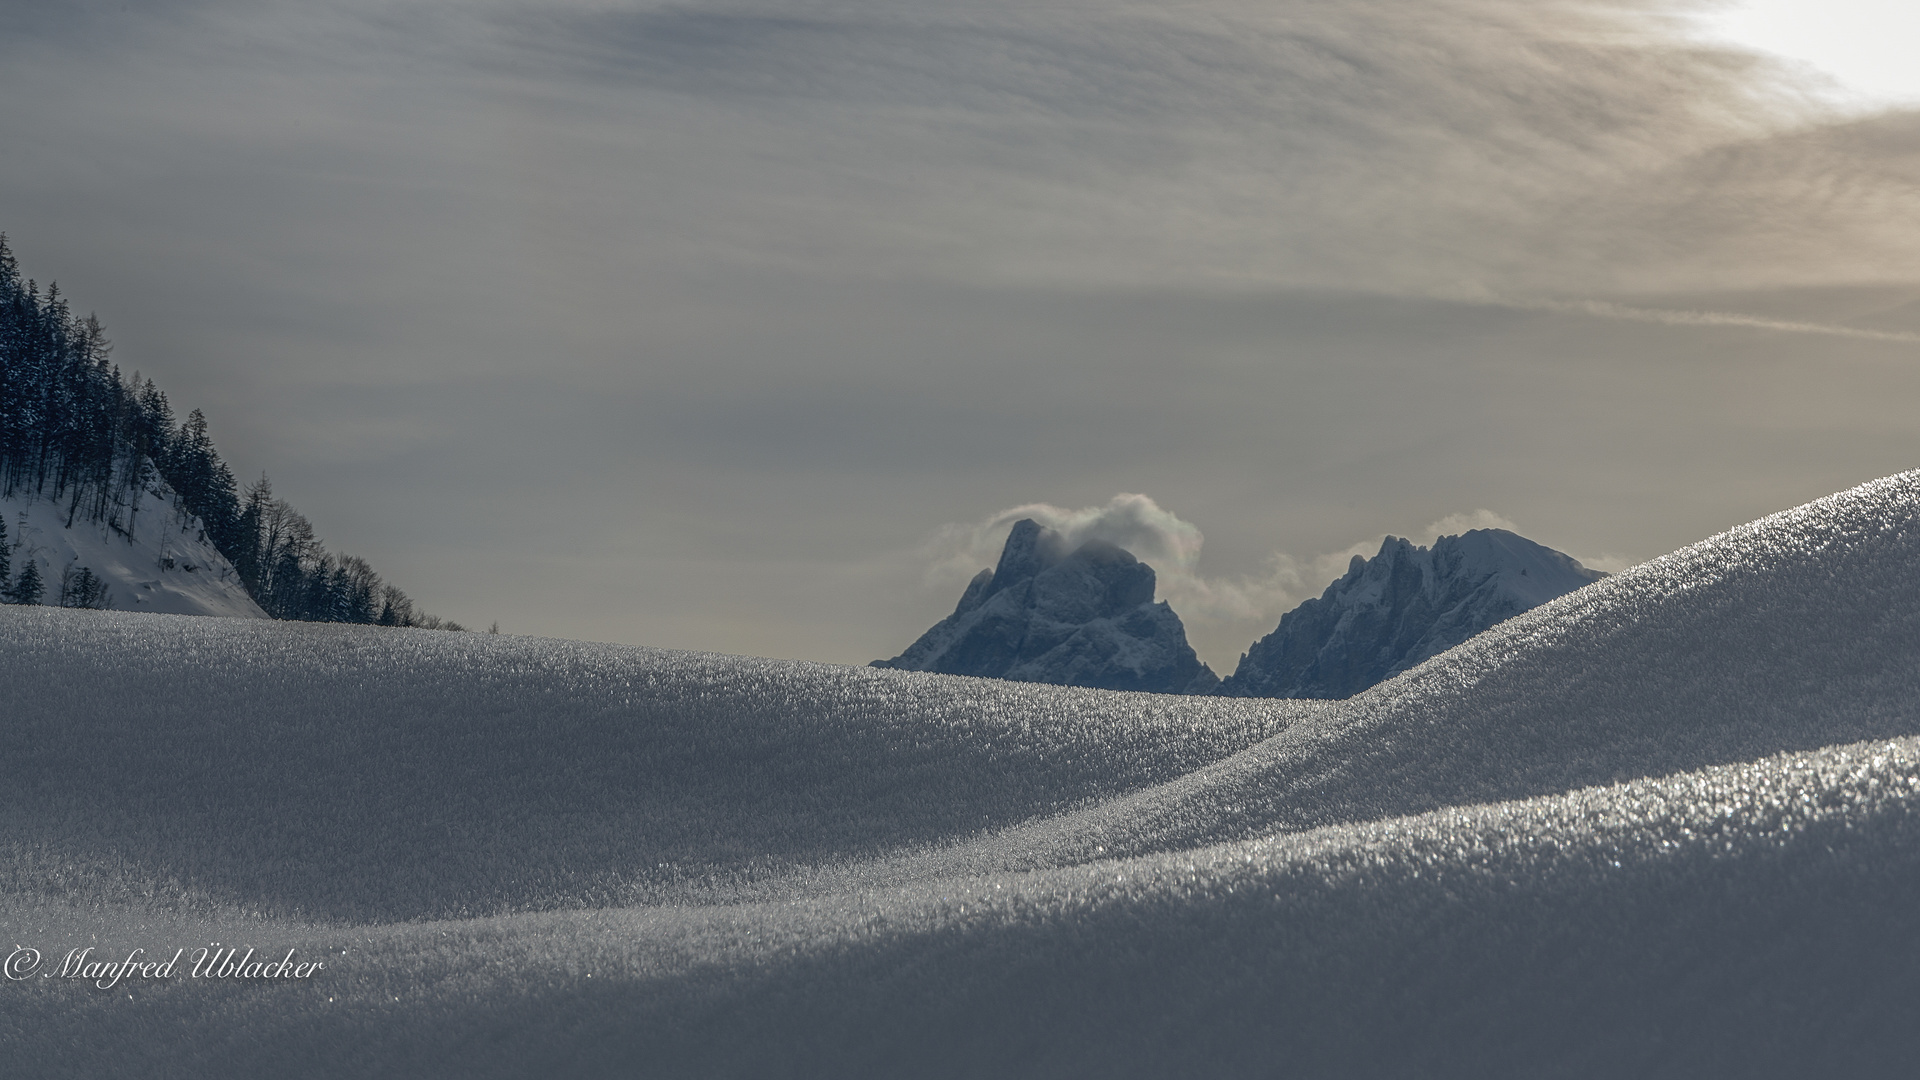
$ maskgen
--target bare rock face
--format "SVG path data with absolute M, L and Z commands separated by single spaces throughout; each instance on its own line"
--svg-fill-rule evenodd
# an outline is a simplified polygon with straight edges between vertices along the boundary
M 982 570 L 968 586 L 953 614 L 934 626 L 896 658 L 874 662 L 873 666 L 1065 685 L 1171 693 L 1208 693 L 1219 683 L 1216 675 L 1200 661 L 1186 639 L 1183 624 L 1166 602 L 1153 602 L 1156 579 L 1153 569 L 1115 545 L 1094 539 L 1068 553 L 1060 536 L 1028 518 L 1015 524 L 995 570 Z
M 1349 697 L 1413 667 L 1504 620 L 1604 577 L 1568 556 L 1505 530 L 1489 529 L 1442 537 L 1429 549 L 1389 536 L 1373 560 L 1354 556 L 1347 573 L 1322 593 L 1283 616 L 1277 629 L 1253 645 L 1215 693 L 1231 696 L 1339 699 Z

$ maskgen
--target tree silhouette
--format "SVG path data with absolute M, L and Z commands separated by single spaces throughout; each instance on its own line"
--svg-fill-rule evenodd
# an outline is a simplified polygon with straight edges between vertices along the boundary
M 29 558 L 18 579 L 8 591 L 7 598 L 11 603 L 19 605 L 39 605 L 46 590 L 36 561 Z

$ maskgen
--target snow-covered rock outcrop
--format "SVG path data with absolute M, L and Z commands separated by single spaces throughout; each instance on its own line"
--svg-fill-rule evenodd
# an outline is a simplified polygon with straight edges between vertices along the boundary
M 1027 518 L 1015 524 L 995 570 L 982 570 L 968 586 L 953 614 L 934 626 L 895 659 L 873 662 L 876 667 L 1002 678 L 1016 681 L 1169 693 L 1208 692 L 1219 681 L 1188 644 L 1182 622 L 1166 602 L 1153 602 L 1156 580 L 1154 570 L 1114 544 L 1092 539 L 1069 553 L 1059 535 Z
M 1415 666 L 1501 622 L 1604 577 L 1566 555 L 1503 529 L 1485 529 L 1439 538 L 1430 549 L 1390 535 L 1372 560 L 1355 555 L 1347 572 L 1316 599 L 1310 599 L 1283 616 L 1276 630 L 1253 645 L 1216 692 L 1232 696 L 1337 699 L 1349 697 Z
M 104 606 L 115 609 L 181 614 L 268 618 L 265 612 L 251 599 L 231 562 L 214 547 L 198 517 L 176 506 L 173 490 L 156 478 L 107 522 L 71 516 L 67 505 L 42 497 L 22 494 L 0 501 L 13 575 L 17 577 L 32 560 L 48 590 L 42 603 L 59 605 L 62 576 L 87 568 L 107 586 Z

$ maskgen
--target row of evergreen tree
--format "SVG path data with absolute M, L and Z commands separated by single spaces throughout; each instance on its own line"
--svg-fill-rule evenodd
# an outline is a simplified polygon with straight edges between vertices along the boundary
M 404 592 L 384 581 L 364 559 L 329 553 L 306 518 L 273 493 L 266 476 L 242 490 L 214 447 L 204 415 L 197 408 L 177 424 L 166 396 L 150 379 L 126 378 L 110 360 L 111 346 L 97 318 L 75 316 L 55 284 L 42 293 L 35 281 L 23 279 L 4 235 L 0 233 L 0 497 L 46 497 L 64 508 L 68 527 L 79 521 L 98 522 L 131 537 L 143 493 L 159 479 L 172 488 L 177 506 L 200 518 L 209 541 L 233 564 L 250 596 L 274 618 L 461 629 L 458 625 L 420 612 Z M 106 593 L 94 578 L 79 585 L 83 606 L 96 606 Z M 0 596 L 13 603 L 30 602 L 18 581 L 0 581 Z M 38 596 L 45 588 L 35 567 L 30 587 Z

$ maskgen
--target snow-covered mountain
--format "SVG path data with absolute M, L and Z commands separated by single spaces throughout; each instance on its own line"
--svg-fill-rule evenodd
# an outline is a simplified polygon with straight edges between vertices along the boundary
M 178 507 L 172 489 L 155 478 L 106 521 L 90 521 L 83 515 L 70 515 L 69 507 L 46 498 L 20 494 L 0 502 L 0 515 L 4 515 L 12 574 L 17 578 L 30 561 L 36 565 L 47 590 L 42 603 L 59 605 L 62 576 L 87 568 L 107 585 L 103 606 L 115 609 L 182 614 L 268 618 L 249 596 L 233 566 L 208 539 L 200 519 Z
M 1166 602 L 1153 602 L 1156 580 L 1154 570 L 1112 543 L 1093 539 L 1068 552 L 1060 535 L 1028 518 L 1014 525 L 995 570 L 983 570 L 970 582 L 953 614 L 931 628 L 897 658 L 873 662 L 875 667 L 1002 678 L 1017 681 L 1168 693 L 1205 693 L 1219 681 L 1188 644 L 1182 622 Z
M 1275 631 L 1254 644 L 1216 693 L 1233 696 L 1336 699 L 1349 697 L 1422 662 L 1507 619 L 1604 577 L 1564 554 L 1502 529 L 1483 529 L 1439 538 L 1430 549 L 1390 535 L 1372 560 L 1355 555 L 1347 572 L 1323 593 L 1284 615 Z

